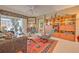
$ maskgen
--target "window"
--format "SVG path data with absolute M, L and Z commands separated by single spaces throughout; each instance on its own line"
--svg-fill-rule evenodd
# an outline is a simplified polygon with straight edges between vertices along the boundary
M 23 19 L 21 18 L 13 18 L 5 16 L 1 16 L 1 32 L 5 33 L 6 32 L 10 31 L 15 32 L 13 33 L 17 36 L 23 34 L 23 26 L 24 28 Z
M 16 34 L 17 35 L 19 35 L 24 34 L 23 29 L 23 25 L 24 27 L 23 23 L 23 19 L 20 18 L 16 20 L 15 28 Z
M 8 31 L 12 31 L 13 30 L 14 32 L 14 27 L 12 21 L 12 19 L 6 18 L 1 17 L 1 26 L 2 32 Z

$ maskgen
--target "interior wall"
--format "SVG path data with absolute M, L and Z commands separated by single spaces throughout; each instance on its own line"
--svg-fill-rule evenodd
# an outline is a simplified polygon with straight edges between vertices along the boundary
M 69 14 L 79 14 L 79 6 L 74 6 L 76 7 L 73 7 L 61 10 L 56 13 L 60 15 Z

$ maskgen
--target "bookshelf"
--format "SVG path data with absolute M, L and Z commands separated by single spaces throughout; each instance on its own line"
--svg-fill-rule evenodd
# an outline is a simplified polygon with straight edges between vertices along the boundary
M 68 15 L 64 16 L 59 16 L 53 19 L 52 19 L 51 23 L 52 21 L 52 25 L 54 28 L 55 29 L 57 30 L 53 33 L 53 36 L 64 39 L 72 41 L 75 41 L 75 27 L 76 15 Z

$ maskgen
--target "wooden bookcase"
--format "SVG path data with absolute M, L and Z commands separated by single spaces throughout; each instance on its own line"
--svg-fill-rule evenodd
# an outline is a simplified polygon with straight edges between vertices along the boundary
M 56 31 L 53 33 L 53 36 L 64 39 L 72 41 L 75 41 L 75 26 L 76 28 L 75 23 L 76 19 L 76 15 L 68 15 L 64 16 L 59 16 L 53 19 L 52 19 L 51 23 L 52 21 L 52 25 Z

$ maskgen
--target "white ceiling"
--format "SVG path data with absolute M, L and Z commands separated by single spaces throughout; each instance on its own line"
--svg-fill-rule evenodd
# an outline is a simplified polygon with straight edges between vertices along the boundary
M 28 16 L 38 16 L 50 13 L 53 13 L 63 9 L 73 7 L 75 5 L 0 5 L 0 8 L 6 10 L 10 11 L 21 14 Z

